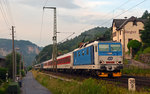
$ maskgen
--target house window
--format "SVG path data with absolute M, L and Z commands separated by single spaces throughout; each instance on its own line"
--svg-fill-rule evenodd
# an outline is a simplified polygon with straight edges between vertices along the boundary
M 121 43 L 121 38 L 120 41 Z
M 129 37 L 128 41 L 129 43 L 132 39 L 133 38 L 130 39 Z
M 116 32 L 114 32 L 113 35 L 114 38 L 116 36 Z
M 121 36 L 121 32 L 120 30 L 120 34 Z
M 142 34 L 140 33 L 144 30 L 139 29 L 139 34 Z

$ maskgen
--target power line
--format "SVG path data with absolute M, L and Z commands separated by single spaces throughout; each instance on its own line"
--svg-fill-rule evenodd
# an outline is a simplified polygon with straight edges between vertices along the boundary
M 3 7 L 3 5 L 1 1 L 1 0 L 0 1 L 0 6 L 1 4 L 0 8 L 2 15 L 4 19 L 5 23 L 8 28 L 12 27 L 11 26 L 7 18 L 5 11 Z
M 76 33 L 74 31 L 73 33 L 64 39 L 59 42 L 58 44 L 63 42 Z
M 135 5 L 123 12 L 119 14 L 113 18 L 110 19 L 106 21 L 100 25 L 98 26 L 101 26 L 107 23 L 117 17 L 118 17 L 123 14 L 134 8 L 139 5 L 145 2 L 147 0 L 143 0 L 143 1 Z
M 118 7 L 109 12 L 109 13 L 114 12 L 114 10 L 118 9 L 128 3 L 130 0 L 128 0 L 122 4 Z M 61 41 L 58 43 L 60 43 L 66 40 L 74 34 L 76 33 L 74 33 L 70 35 Z M 107 13 L 108 14 L 103 17 L 105 17 L 109 14 Z M 47 0 L 45 4 L 46 4 L 48 0 Z
M 102 17 L 106 17 L 111 13 L 125 5 L 132 0 L 127 0 L 127 1 L 123 3 L 119 6 L 115 8 L 109 12 L 104 16 Z
M 42 14 L 41 23 L 40 32 L 40 36 L 39 45 L 41 45 L 42 35 L 43 27 L 44 15 L 44 10 L 43 8 Z M 48 1 L 49 0 L 46 0 L 44 3 L 43 7 L 45 7 Z
M 114 17 L 113 17 L 110 19 L 106 21 L 99 25 L 97 26 L 102 26 L 115 18 L 123 14 L 137 6 L 146 1 L 147 0 L 143 0 L 143 1 L 137 4 L 125 11 Z M 128 0 L 122 4 L 118 7 L 109 12 L 110 13 L 117 9 L 118 9 L 128 3 L 130 0 Z M 81 29 L 79 33 L 82 32 L 83 29 L 86 29 L 84 28 L 82 29 Z M 106 17 L 108 15 L 104 16 Z M 105 19 L 106 19 L 107 18 L 105 18 Z M 88 24 L 88 26 L 89 26 L 89 25 Z M 87 27 L 87 26 L 86 25 L 86 27 Z
M 42 36 L 43 26 L 44 14 L 44 9 L 42 13 L 41 25 L 40 34 L 40 38 L 39 42 L 40 42 L 39 44 L 41 45 L 41 41 Z
M 49 0 L 46 0 L 43 6 L 47 6 L 46 5 L 48 1 Z
M 11 15 L 9 17 L 11 21 L 11 24 L 15 25 L 13 18 L 13 16 L 11 10 L 10 5 L 8 0 L 3 0 L 5 4 L 7 13 L 9 14 L 7 15 Z

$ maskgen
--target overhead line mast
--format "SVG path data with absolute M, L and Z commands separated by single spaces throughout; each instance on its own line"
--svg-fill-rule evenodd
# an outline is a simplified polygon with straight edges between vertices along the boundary
M 16 75 L 15 72 L 15 54 L 14 41 L 14 26 L 12 26 L 12 77 L 14 82 L 15 80 Z
M 45 8 L 49 9 L 53 9 L 54 11 L 54 25 L 53 38 L 52 37 L 53 43 L 53 51 L 52 55 L 53 63 L 53 71 L 54 69 L 57 73 L 57 23 L 56 19 L 57 21 L 56 14 L 56 7 L 47 7 L 43 7 L 43 11 Z

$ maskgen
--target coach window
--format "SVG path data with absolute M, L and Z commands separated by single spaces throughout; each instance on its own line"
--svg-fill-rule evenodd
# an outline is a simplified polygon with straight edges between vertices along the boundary
M 84 57 L 84 50 L 82 50 L 82 54 Z
M 87 48 L 87 56 L 89 53 L 89 48 Z
M 95 46 L 95 52 L 97 52 L 97 46 Z
M 80 56 L 80 52 L 78 52 L 78 56 Z

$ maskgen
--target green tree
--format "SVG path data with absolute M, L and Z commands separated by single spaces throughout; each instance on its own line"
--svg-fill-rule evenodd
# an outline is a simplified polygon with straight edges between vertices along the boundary
M 135 55 L 141 47 L 142 43 L 136 40 L 130 40 L 132 41 L 128 42 L 127 46 L 130 52 L 130 48 L 132 48 L 132 52 L 134 56 Z
M 0 80 L 3 80 L 3 82 L 6 78 L 7 69 L 5 68 L 0 68 Z M 1 82 L 0 81 L 0 83 L 1 83 Z
M 12 60 L 12 53 L 9 54 L 5 57 L 6 61 L 6 67 L 8 70 L 9 77 L 13 78 L 12 77 L 12 70 L 13 72 L 12 67 L 12 63 L 13 65 Z M 16 53 L 16 62 L 17 66 L 16 64 L 17 70 L 17 74 L 19 74 L 19 67 L 21 56 L 19 53 Z
M 144 48 L 149 47 L 150 45 L 150 19 L 149 17 L 147 23 L 145 23 L 144 29 L 141 33 L 141 37 L 140 35 L 142 41 L 144 44 Z
M 150 18 L 150 15 L 147 10 L 143 13 L 143 14 L 141 18 L 144 19 L 148 19 L 149 16 Z

